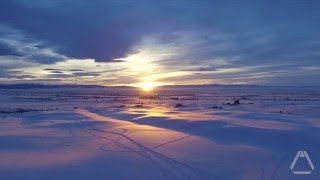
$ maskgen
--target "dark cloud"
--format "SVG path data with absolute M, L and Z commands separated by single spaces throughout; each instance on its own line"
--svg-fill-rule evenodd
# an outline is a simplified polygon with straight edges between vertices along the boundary
M 62 69 L 50 68 L 46 68 L 42 70 L 51 71 L 60 71 Z
M 67 56 L 78 58 L 92 58 L 99 62 L 122 61 L 113 59 L 125 57 L 133 51 L 132 46 L 144 36 L 159 33 L 168 34 L 176 30 L 190 30 L 195 31 L 213 29 L 212 34 L 218 31 L 234 35 L 233 37 L 225 40 L 233 43 L 236 48 L 209 51 L 195 54 L 198 59 L 213 55 L 220 56 L 247 55 L 245 60 L 239 63 L 253 62 L 257 63 L 265 61 L 287 57 L 289 53 L 295 52 L 299 49 L 303 51 L 308 42 L 319 36 L 319 27 L 318 22 L 320 15 L 318 9 L 319 3 L 315 1 L 304 3 L 297 1 L 290 3 L 283 2 L 267 3 L 263 1 L 239 3 L 235 1 L 226 2 L 222 1 L 194 1 L 186 2 L 182 1 L 166 2 L 144 1 L 136 2 L 100 1 L 96 3 L 90 3 L 86 1 L 77 1 L 77 3 L 64 2 L 54 3 L 47 1 L 39 3 L 31 3 L 27 1 L 3 1 L 0 13 L 3 21 L 26 32 L 32 36 L 44 40 L 49 45 L 56 47 L 59 52 Z M 208 40 L 209 45 L 220 43 L 221 40 Z M 273 40 L 267 41 L 263 37 L 275 36 Z M 170 41 L 170 35 L 165 35 L 163 40 Z M 49 63 L 48 59 L 42 62 Z
M 109 61 L 114 63 L 117 62 L 126 62 L 122 60 L 111 60 L 113 61 Z M 132 55 L 132 52 L 131 53 Z
M 54 55 L 40 54 L 33 54 L 35 55 L 31 55 L 27 57 L 27 60 L 31 60 L 30 61 L 39 63 L 44 64 L 53 64 L 60 61 L 64 61 L 65 59 L 66 58 L 58 55 Z
M 21 71 L 17 71 L 3 70 L 0 69 L 0 78 L 7 78 L 22 79 L 30 78 L 34 78 L 37 76 L 22 74 Z
M 60 74 L 64 72 L 61 71 L 51 71 L 51 73 Z
M 62 3 L 55 6 L 51 6 L 44 8 L 41 6 L 26 6 L 25 3 L 18 3 L 14 1 L 4 1 L 1 6 L 0 15 L 5 23 L 9 24 L 14 27 L 20 29 L 34 37 L 43 41 L 56 48 L 58 52 L 70 57 L 79 58 L 92 58 L 99 62 L 120 61 L 115 59 L 127 56 L 132 50 L 132 45 L 140 40 L 143 35 L 147 33 L 154 32 L 154 29 L 162 29 L 159 23 L 155 24 L 153 19 L 141 12 L 141 8 L 139 4 L 129 3 L 128 4 L 114 1 L 107 2 L 91 3 L 84 1 L 79 1 L 77 3 Z
M 3 43 L 0 42 L 0 56 L 22 56 L 23 54 L 19 52 L 13 47 L 7 44 Z
M 126 70 L 128 68 L 122 68 L 120 69 L 115 69 L 104 71 L 102 72 L 116 72 Z
M 214 67 L 200 67 L 198 68 L 194 68 L 182 70 L 180 71 L 216 71 L 218 70 Z
M 10 73 L 11 74 L 22 73 L 24 71 L 18 70 L 7 70 L 6 72 Z
M 48 74 L 47 77 L 52 78 L 66 78 L 75 77 L 73 75 L 61 73 L 58 73 L 54 74 Z
M 184 49 L 175 56 L 165 59 L 159 59 L 157 63 L 170 70 L 197 71 L 203 72 L 202 76 L 207 76 L 205 72 L 228 67 L 264 66 L 263 70 L 255 67 L 255 72 L 263 71 L 294 70 L 298 67 L 305 66 L 320 66 L 320 23 L 320 2 L 312 0 L 305 2 L 296 0 L 288 1 L 245 1 L 240 3 L 234 0 L 220 1 L 205 0 L 201 1 L 143 1 L 104 1 L 92 2 L 79 0 L 75 3 L 70 1 L 29 1 L 25 0 L 13 1 L 3 0 L 0 4 L 0 25 L 10 26 L 20 32 L 12 35 L 7 29 L 5 33 L 0 32 L 0 36 L 15 40 L 23 33 L 25 37 L 18 39 L 21 43 L 15 46 L 0 42 L 0 56 L 14 55 L 19 56 L 18 46 L 30 45 L 24 49 L 32 49 L 32 54 L 23 54 L 26 60 L 43 64 L 51 64 L 62 61 L 66 58 L 93 59 L 97 62 L 125 62 L 120 59 L 137 52 L 137 47 L 145 37 L 156 37 L 159 43 Z M 69 76 L 99 76 L 101 73 L 81 72 L 84 70 L 68 70 L 75 73 Z M 50 48 L 54 53 L 43 53 L 43 50 Z M 219 64 L 218 59 L 223 59 L 226 63 Z M 55 71 L 63 71 L 59 69 L 45 69 Z M 60 73 L 60 77 L 69 75 Z M 201 67 L 188 69 L 185 67 Z M 300 74 L 302 79 L 305 74 Z M 37 40 L 32 42 L 27 40 Z
M 11 76 L 11 78 L 23 79 L 28 78 L 34 78 L 37 76 L 29 75 L 14 75 L 16 76 Z
M 78 76 L 100 76 L 101 74 L 100 73 L 90 72 L 75 72 L 77 73 L 73 73 L 73 75 Z
M 71 69 L 67 71 L 76 72 L 81 72 L 85 70 L 79 69 Z

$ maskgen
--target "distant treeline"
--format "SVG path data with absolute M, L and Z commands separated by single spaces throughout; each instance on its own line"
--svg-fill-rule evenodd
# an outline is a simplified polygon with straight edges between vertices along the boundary
M 40 84 L 0 84 L 0 89 L 29 89 L 46 88 L 80 88 L 78 87 L 85 88 L 102 88 L 106 86 L 92 85 L 58 85 Z

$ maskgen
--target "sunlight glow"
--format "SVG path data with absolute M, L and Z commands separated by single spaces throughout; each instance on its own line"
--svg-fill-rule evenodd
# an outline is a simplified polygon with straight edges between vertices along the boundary
M 154 89 L 156 87 L 160 86 L 161 84 L 154 82 L 141 82 L 143 83 L 139 83 L 135 85 L 135 86 L 140 88 L 145 91 L 150 91 Z

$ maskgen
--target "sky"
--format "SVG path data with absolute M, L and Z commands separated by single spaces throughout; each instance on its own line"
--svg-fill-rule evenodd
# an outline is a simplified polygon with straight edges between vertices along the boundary
M 304 85 L 320 85 L 320 1 L 282 0 L 277 1 L 273 0 L 264 1 L 254 0 L 243 1 L 231 0 L 138 0 L 76 0 L 0 0 L 0 83 L 33 83 L 56 84 L 129 85 L 150 84 L 155 85 L 220 84 Z

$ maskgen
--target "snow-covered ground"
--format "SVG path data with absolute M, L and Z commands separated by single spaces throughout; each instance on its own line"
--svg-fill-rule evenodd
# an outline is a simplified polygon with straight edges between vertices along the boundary
M 0 89 L 0 180 L 27 179 L 37 180 L 50 179 L 56 180 L 109 179 L 238 179 L 246 180 L 267 179 L 320 179 L 320 88 L 250 87 L 232 87 L 173 87 L 159 88 L 152 92 L 143 92 L 130 88 L 63 88 L 41 89 Z M 289 169 L 298 151 L 306 151 L 312 161 L 315 168 L 310 175 L 296 175 Z M 305 161 L 294 167 L 299 170 L 311 169 Z M 307 160 L 302 156 L 301 160 Z

